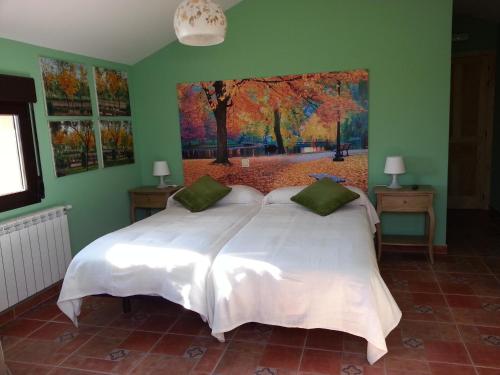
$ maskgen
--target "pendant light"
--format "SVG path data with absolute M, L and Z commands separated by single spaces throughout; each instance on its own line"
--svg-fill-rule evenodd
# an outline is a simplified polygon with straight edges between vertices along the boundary
M 174 27 L 176 35 L 180 43 L 191 46 L 209 46 L 219 44 L 224 41 L 227 25 L 226 18 L 221 7 L 214 0 L 185 0 L 180 3 L 175 13 L 174 20 Z

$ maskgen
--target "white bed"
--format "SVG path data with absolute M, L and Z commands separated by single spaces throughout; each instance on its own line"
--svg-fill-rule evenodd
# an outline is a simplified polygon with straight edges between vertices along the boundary
M 213 263 L 207 283 L 207 296 L 213 305 L 209 310 L 209 321 L 214 336 L 223 342 L 225 333 L 247 322 L 256 322 L 287 327 L 320 328 L 342 331 L 365 338 L 368 342 L 367 359 L 372 364 L 387 352 L 385 337 L 399 323 L 401 313 L 380 275 L 375 255 L 373 236 L 378 218 L 373 207 L 362 191 L 352 188 L 362 196 L 327 217 L 320 217 L 288 199 L 302 188 L 279 188 L 266 196 L 262 210 L 236 235 L 224 246 Z
M 57 305 L 76 325 L 83 297 L 98 294 L 106 294 L 122 297 L 136 295 L 157 295 L 179 304 L 200 314 L 203 318 L 207 318 L 206 279 L 213 260 L 223 245 L 253 217 L 261 207 L 263 195 L 255 189 L 244 186 L 233 186 L 232 191 L 212 207 L 202 212 L 191 213 L 170 197 L 166 209 L 146 219 L 97 239 L 82 250 L 73 258 L 66 273 Z

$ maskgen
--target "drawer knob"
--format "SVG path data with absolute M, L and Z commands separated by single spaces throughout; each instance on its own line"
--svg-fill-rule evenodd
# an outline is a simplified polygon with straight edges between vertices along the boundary
M 403 203 L 406 204 L 407 204 L 407 200 L 404 200 Z

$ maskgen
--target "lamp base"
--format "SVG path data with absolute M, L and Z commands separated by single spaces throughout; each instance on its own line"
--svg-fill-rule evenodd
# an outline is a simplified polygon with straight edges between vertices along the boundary
M 157 188 L 162 189 L 166 188 L 170 185 L 165 184 L 164 180 L 164 176 L 160 176 L 160 183 L 157 187 Z
M 393 174 L 392 176 L 392 180 L 391 184 L 387 186 L 390 189 L 398 189 L 402 188 L 398 181 L 398 176 L 397 174 Z

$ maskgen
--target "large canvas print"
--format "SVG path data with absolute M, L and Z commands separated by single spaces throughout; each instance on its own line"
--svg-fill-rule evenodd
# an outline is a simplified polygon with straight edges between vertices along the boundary
M 110 120 L 102 120 L 100 123 L 102 150 L 104 167 L 107 167 L 126 164 L 130 164 L 134 163 L 133 136 L 132 129 L 132 125 L 130 121 Z
M 333 72 L 192 83 L 184 83 L 177 85 L 185 184 L 189 184 L 202 175 L 208 174 L 227 184 L 247 184 L 265 192 L 279 187 L 310 184 L 315 178 L 330 177 L 338 181 L 367 190 L 368 163 L 368 73 L 365 69 L 341 72 Z
M 93 125 L 92 121 L 86 120 L 82 121 L 51 121 L 49 124 L 51 132 L 51 136 L 56 174 L 59 177 L 91 170 L 98 168 L 98 163 Z
M 97 67 L 94 69 L 95 75 L 99 112 L 100 116 L 130 116 L 131 114 L 129 97 L 128 80 L 127 72 L 104 68 Z
M 90 97 L 90 93 L 86 67 L 82 64 L 73 63 L 50 58 L 42 57 L 40 61 L 47 107 L 47 114 L 50 116 L 92 116 L 92 111 Z

